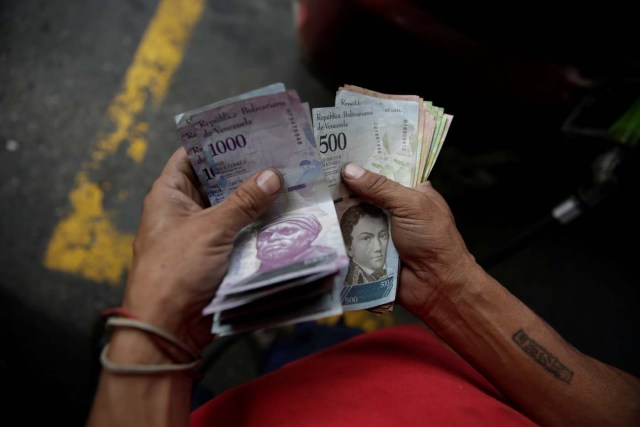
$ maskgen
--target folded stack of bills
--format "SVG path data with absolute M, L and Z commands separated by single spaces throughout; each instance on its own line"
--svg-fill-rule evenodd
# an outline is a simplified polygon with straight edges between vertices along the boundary
M 243 182 L 259 170 L 275 168 L 282 173 L 284 180 L 283 190 L 267 213 L 239 233 L 233 250 L 229 268 L 212 302 L 206 307 L 204 314 L 214 314 L 212 332 L 222 335 L 325 317 L 342 313 L 340 294 L 348 261 L 334 208 L 309 120 L 308 107 L 304 107 L 295 91 L 286 91 L 283 85 L 277 84 L 176 116 L 178 132 L 194 169 L 212 205 L 222 201 Z

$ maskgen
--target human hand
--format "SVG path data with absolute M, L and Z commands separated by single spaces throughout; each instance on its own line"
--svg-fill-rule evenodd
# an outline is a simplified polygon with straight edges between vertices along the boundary
M 455 225 L 453 216 L 446 202 L 429 182 L 420 184 L 414 189 L 405 187 L 382 176 L 366 170 L 350 162 L 342 170 L 343 181 L 356 195 L 389 211 L 391 215 L 391 235 L 402 262 L 398 292 L 398 301 L 415 315 L 422 318 L 433 305 L 432 302 L 444 293 L 455 291 L 455 285 L 469 272 L 478 267 L 473 256 L 469 253 L 463 240 Z
M 202 198 L 196 187 L 197 181 L 184 149 L 180 148 L 174 153 L 144 201 L 141 221 L 134 243 L 134 262 L 127 281 L 123 307 L 136 314 L 140 319 L 163 329 L 199 351 L 211 340 L 211 318 L 202 316 L 202 309 L 209 303 L 226 272 L 235 237 L 238 231 L 259 217 L 276 197 L 282 185 L 282 177 L 276 171 L 268 169 L 251 177 L 219 205 L 205 208 Z

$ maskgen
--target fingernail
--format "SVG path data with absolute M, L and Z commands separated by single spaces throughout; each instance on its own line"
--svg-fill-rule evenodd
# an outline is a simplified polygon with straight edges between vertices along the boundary
M 267 169 L 258 175 L 256 182 L 258 186 L 264 192 L 269 195 L 273 195 L 279 191 L 282 185 L 280 177 L 275 171 L 271 169 Z
M 344 176 L 350 179 L 357 179 L 361 177 L 365 172 L 365 169 L 358 165 L 354 163 L 348 163 L 343 167 L 343 172 Z

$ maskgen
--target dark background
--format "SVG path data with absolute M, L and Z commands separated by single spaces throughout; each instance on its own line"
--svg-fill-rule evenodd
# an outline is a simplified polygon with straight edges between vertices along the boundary
M 99 367 L 97 362 L 102 326 L 97 316 L 101 309 L 118 304 L 124 287 L 44 268 L 45 253 L 55 227 L 72 210 L 69 195 L 81 163 L 89 159 L 99 132 L 110 129 L 106 111 L 118 90 L 158 2 L 150 0 L 134 0 L 118 2 L 25 0 L 0 2 L 0 236 L 2 247 L 0 264 L 0 375 L 7 412 L 17 412 L 27 424 L 54 419 L 75 425 L 83 424 L 90 404 Z M 315 107 L 332 105 L 337 84 L 350 83 L 381 91 L 418 94 L 442 106 L 455 117 L 445 145 L 430 179 L 448 200 L 469 247 L 479 260 L 487 260 L 572 194 L 592 187 L 594 160 L 618 146 L 605 140 L 566 137 L 560 126 L 585 93 L 577 93 L 560 105 L 463 92 L 465 73 L 435 76 L 416 71 L 423 64 L 412 56 L 393 74 L 384 67 L 342 57 L 335 51 L 338 72 L 328 72 L 301 55 L 296 40 L 293 3 L 285 0 L 266 2 L 249 0 L 236 2 L 208 1 L 163 103 L 143 116 L 150 125 L 147 154 L 141 165 L 131 161 L 122 148 L 91 177 L 104 189 L 104 206 L 119 231 L 135 233 L 142 199 L 169 156 L 179 144 L 171 121 L 174 114 L 280 80 Z M 638 376 L 640 358 L 637 251 L 638 228 L 636 156 L 633 150 L 626 150 L 615 188 L 603 201 L 567 226 L 549 225 L 519 247 L 485 264 L 490 272 L 581 351 Z M 240 339 L 216 363 L 211 387 L 217 392 L 258 374 L 254 341 Z M 392 65 L 401 46 L 380 44 L 373 36 L 362 51 Z M 607 68 L 599 64 L 593 77 L 607 77 Z M 397 322 L 412 320 L 398 309 Z M 117 197 L 121 189 L 129 195 L 123 200 Z M 395 37 L 391 28 L 382 33 Z

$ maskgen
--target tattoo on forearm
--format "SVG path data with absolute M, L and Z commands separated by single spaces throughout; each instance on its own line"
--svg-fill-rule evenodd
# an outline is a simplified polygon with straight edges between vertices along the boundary
M 559 359 L 542 346 L 532 339 L 520 328 L 512 337 L 513 341 L 526 353 L 534 359 L 535 361 L 560 380 L 570 384 L 574 374 L 574 372 L 570 370 L 558 360 Z

